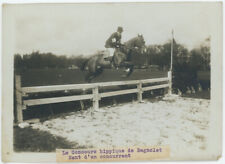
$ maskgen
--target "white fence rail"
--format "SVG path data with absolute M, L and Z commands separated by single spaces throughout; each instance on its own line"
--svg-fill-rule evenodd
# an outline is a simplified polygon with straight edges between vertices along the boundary
M 85 100 L 90 99 L 93 101 L 93 108 L 98 110 L 99 106 L 99 100 L 101 100 L 101 98 L 114 96 L 128 94 L 133 93 L 137 93 L 138 101 L 141 102 L 142 100 L 142 94 L 145 90 L 146 91 L 163 88 L 168 88 L 169 93 L 171 93 L 171 89 L 172 85 L 171 80 L 171 72 L 168 72 L 168 76 L 169 77 L 152 79 L 138 80 L 123 81 L 109 82 L 93 83 L 87 84 L 79 84 L 61 85 L 45 86 L 25 87 L 21 87 L 21 78 L 18 74 L 15 78 L 16 82 L 15 86 L 16 100 L 16 105 L 17 119 L 18 123 L 23 122 L 23 110 L 27 109 L 28 106 L 40 105 L 47 104 L 64 102 L 77 101 Z M 76 90 L 84 90 L 86 89 L 92 89 L 92 93 L 90 94 L 77 95 L 69 96 L 56 97 L 48 98 L 43 98 L 23 100 L 23 96 L 24 98 L 27 94 L 36 93 L 41 93 L 48 92 Z M 123 85 L 136 85 L 137 87 L 133 89 L 119 90 L 115 91 L 111 91 L 99 93 L 99 89 L 103 87 L 117 86 L 121 86 Z M 147 84 L 156 83 L 159 82 L 164 82 L 164 84 L 155 84 L 157 85 L 143 87 L 143 84 Z

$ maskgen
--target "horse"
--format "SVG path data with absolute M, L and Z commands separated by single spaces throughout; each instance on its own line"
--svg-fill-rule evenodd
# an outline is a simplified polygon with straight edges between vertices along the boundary
M 83 62 L 80 68 L 82 71 L 87 70 L 88 72 L 85 77 L 85 81 L 87 81 L 89 83 L 93 79 L 102 73 L 104 68 L 110 67 L 111 69 L 111 62 L 108 57 L 109 55 L 106 51 L 102 50 L 104 51 L 99 51 L 87 59 Z
M 81 65 L 80 69 L 83 71 L 86 69 L 88 72 L 85 77 L 85 79 L 88 83 L 103 72 L 104 68 L 112 68 L 125 67 L 129 69 L 129 73 L 125 76 L 129 76 L 133 71 L 134 66 L 130 60 L 132 54 L 136 53 L 140 54 L 141 52 L 142 54 L 145 47 L 145 43 L 144 39 L 142 35 L 138 35 L 137 37 L 131 39 L 116 49 L 112 57 L 109 57 L 109 55 L 106 50 L 105 52 L 104 50 L 98 52 L 85 60 Z
M 142 53 L 146 52 L 146 48 L 144 39 L 142 35 L 138 35 L 138 36 L 129 40 L 117 48 L 115 50 L 114 54 L 112 58 L 112 65 L 117 68 L 122 67 L 128 68 L 127 71 L 128 72 L 126 76 L 128 76 L 127 77 L 131 75 L 133 71 L 134 65 L 131 60 L 132 55 L 135 54 L 144 54 Z

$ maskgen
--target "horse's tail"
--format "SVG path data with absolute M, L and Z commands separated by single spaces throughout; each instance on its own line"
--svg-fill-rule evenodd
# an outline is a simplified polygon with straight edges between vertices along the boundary
M 84 71 L 86 66 L 88 62 L 88 59 L 84 61 L 83 62 L 80 67 L 80 70 L 83 71 Z

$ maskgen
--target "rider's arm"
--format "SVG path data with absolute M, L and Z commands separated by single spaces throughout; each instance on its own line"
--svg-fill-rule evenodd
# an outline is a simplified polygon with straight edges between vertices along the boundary
M 115 34 L 117 34 L 116 37 L 116 42 L 120 44 L 121 44 L 121 34 L 117 33 Z
M 118 42 L 117 41 L 117 35 L 116 37 L 117 33 L 113 33 L 110 37 L 111 38 L 109 38 L 112 43 Z

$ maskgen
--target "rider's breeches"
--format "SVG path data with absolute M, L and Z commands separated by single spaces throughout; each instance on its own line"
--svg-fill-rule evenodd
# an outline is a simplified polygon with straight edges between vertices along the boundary
M 108 53 L 109 51 L 109 56 L 113 56 L 114 54 L 115 49 L 113 48 L 107 48 Z

